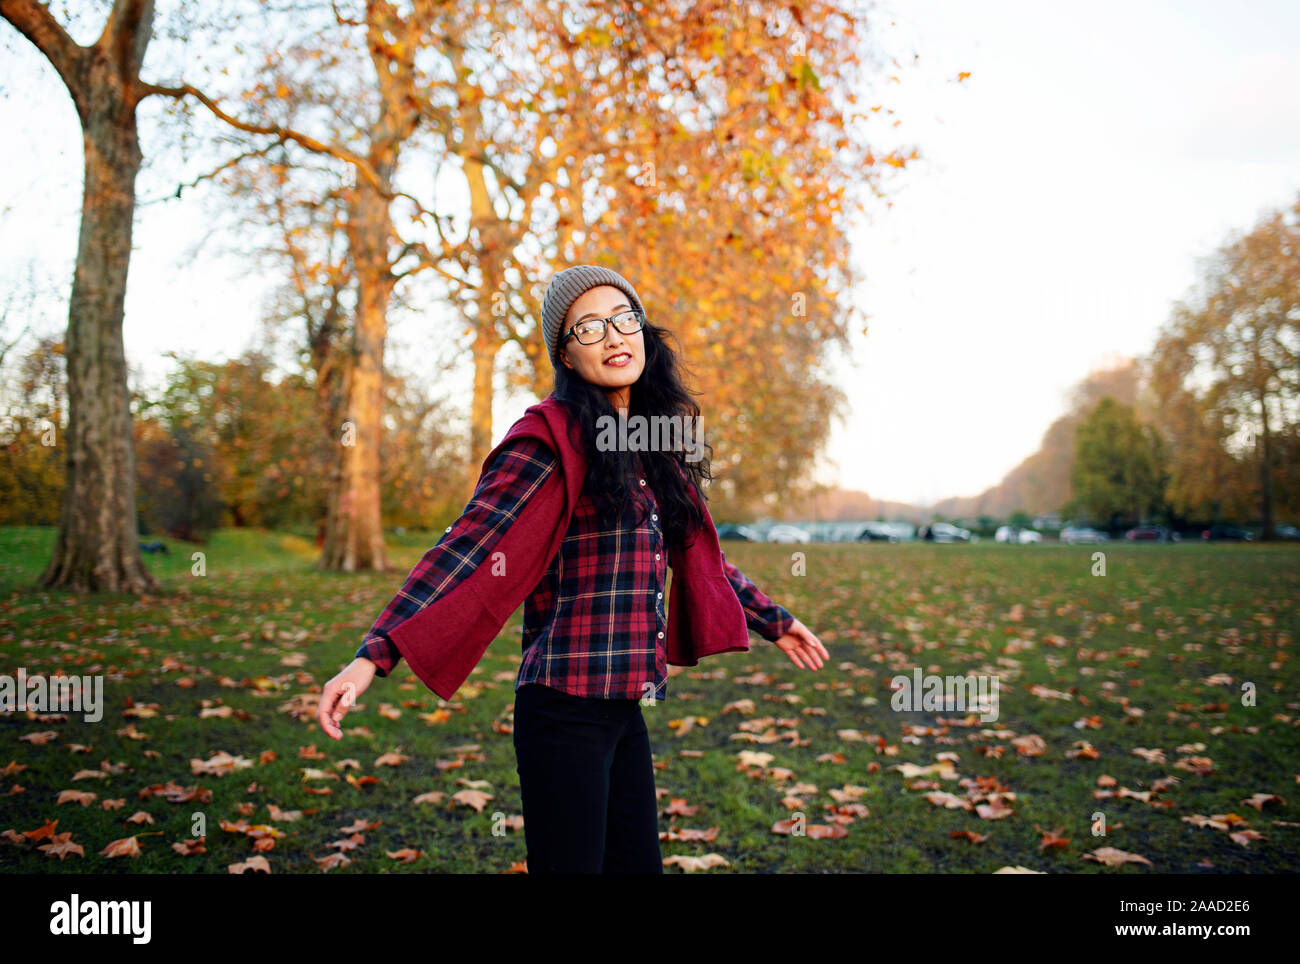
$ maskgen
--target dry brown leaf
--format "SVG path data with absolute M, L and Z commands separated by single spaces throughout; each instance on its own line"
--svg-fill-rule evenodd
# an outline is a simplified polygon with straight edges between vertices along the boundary
M 1001 796 L 993 796 L 988 798 L 988 802 L 976 805 L 975 812 L 981 819 L 990 820 L 1005 818 L 1015 813 L 1014 809 L 1008 805 Z
M 1242 829 L 1244 830 L 1234 831 L 1229 833 L 1230 839 L 1246 847 L 1251 841 L 1262 840 L 1268 840 L 1266 836 L 1255 830 L 1251 829 Z
M 53 836 L 50 843 L 42 845 L 36 848 L 51 857 L 58 856 L 61 861 L 70 854 L 84 857 L 84 850 L 82 846 L 71 842 L 72 832 L 65 832 Z
M 326 770 L 313 768 L 299 768 L 303 775 L 303 783 L 312 780 L 340 780 L 338 773 Z
M 26 830 L 22 832 L 29 841 L 42 841 L 46 838 L 55 836 L 55 828 L 60 825 L 58 820 L 51 820 L 44 825 L 40 826 L 34 830 Z
M 228 873 L 237 874 L 241 874 L 247 872 L 260 872 L 271 873 L 270 865 L 266 858 L 262 856 L 254 856 L 245 861 L 228 865 Z
M 668 857 L 663 860 L 663 866 L 678 866 L 687 872 L 693 872 L 699 870 L 705 870 L 715 867 L 724 867 L 730 865 L 720 854 L 711 853 L 701 856 L 676 855 Z
M 970 810 L 973 805 L 969 800 L 947 791 L 938 791 L 926 794 L 926 799 L 934 805 L 952 809 Z
M 100 852 L 101 856 L 110 858 L 123 857 L 138 857 L 141 851 L 136 835 L 112 841 Z
M 1131 755 L 1139 756 L 1149 762 L 1160 763 L 1166 762 L 1164 751 L 1159 748 L 1151 748 L 1135 747 L 1130 751 Z
M 1036 826 L 1036 830 L 1042 834 L 1039 846 L 1040 851 L 1051 849 L 1064 850 L 1071 840 L 1071 838 L 1064 838 L 1059 835 L 1064 832 L 1064 827 L 1056 828 L 1055 830 L 1045 831 Z
M 412 863 L 424 855 L 423 851 L 416 849 L 408 848 L 400 849 L 396 851 L 384 851 L 388 857 L 406 864 Z
M 1035 757 L 1043 755 L 1047 750 L 1047 743 L 1038 735 L 1032 734 L 1012 739 L 1011 743 L 1016 747 L 1018 756 Z
M 205 837 L 200 837 L 196 839 L 192 838 L 184 839 L 180 841 L 171 843 L 172 849 L 182 856 L 195 856 L 207 853 L 205 846 Z
M 705 830 L 682 828 L 673 826 L 667 831 L 660 834 L 660 839 L 683 841 L 698 841 L 711 842 L 715 841 L 720 829 L 715 826 Z
M 194 775 L 204 774 L 222 777 L 236 770 L 253 767 L 252 761 L 240 756 L 234 756 L 224 751 L 217 751 L 206 761 L 195 758 L 190 760 L 191 770 Z
M 1104 847 L 1082 855 L 1082 859 L 1092 860 L 1110 867 L 1119 866 L 1128 862 L 1145 864 L 1151 867 L 1151 862 L 1140 855 L 1123 851 L 1112 847 Z
M 495 798 L 491 795 L 478 790 L 468 788 L 451 795 L 451 801 L 472 808 L 481 813 L 485 804 Z
M 1242 802 L 1254 807 L 1261 812 L 1265 803 L 1276 803 L 1280 806 L 1285 806 L 1285 802 L 1283 798 L 1275 794 L 1258 792 Z
M 57 731 L 50 730 L 30 733 L 18 737 L 18 740 L 28 742 L 34 745 L 45 745 L 51 740 L 58 736 Z
M 312 858 L 324 872 L 325 871 L 350 864 L 350 859 L 341 853 L 336 853 L 320 858 Z
M 808 824 L 806 827 L 806 836 L 811 839 L 828 839 L 841 838 L 848 835 L 847 829 L 843 826 L 839 824 L 824 825 L 818 824 Z

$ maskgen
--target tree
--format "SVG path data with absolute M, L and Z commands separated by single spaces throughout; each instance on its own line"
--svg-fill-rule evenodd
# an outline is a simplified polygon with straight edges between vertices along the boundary
M 1165 483 L 1164 446 L 1155 428 L 1139 422 L 1133 408 L 1106 396 L 1078 427 L 1072 481 L 1075 495 L 1066 510 L 1071 514 L 1082 512 L 1096 519 L 1109 521 L 1117 516 L 1140 524 L 1147 521 L 1163 504 Z
M 336 453 L 320 568 L 350 571 L 387 568 L 381 510 L 384 368 L 387 314 L 396 287 L 409 272 L 397 265 L 414 247 L 403 242 L 395 227 L 392 205 L 401 196 L 436 224 L 438 218 L 395 187 L 403 149 L 422 123 L 439 119 L 420 85 L 424 77 L 415 60 L 444 41 L 437 22 L 451 4 L 419 0 L 407 7 L 378 0 L 367 0 L 361 13 L 348 17 L 339 4 L 331 5 L 333 33 L 269 54 L 269 70 L 243 97 L 260 107 L 262 118 L 252 121 L 235 117 L 192 83 L 152 88 L 158 92 L 199 101 L 222 122 L 243 133 L 273 139 L 270 146 L 289 143 L 311 155 L 344 161 L 350 170 L 329 203 L 341 212 L 324 230 L 342 232 L 347 240 L 347 270 L 335 272 L 326 283 L 332 297 L 323 305 L 310 303 L 315 273 L 303 261 L 301 243 L 286 236 L 306 317 L 324 412 L 339 419 L 331 425 Z M 300 112 L 305 125 L 324 106 L 329 134 L 314 138 L 295 126 Z M 346 333 L 340 296 L 345 285 L 355 285 L 356 301 Z M 353 32 L 363 37 L 366 63 L 359 65 L 348 53 Z M 341 98 L 322 98 L 315 92 L 342 74 Z M 293 68 L 308 63 L 305 79 Z
M 42 587 L 133 592 L 156 590 L 158 585 L 143 562 L 138 543 L 133 439 L 122 326 L 135 204 L 135 182 L 142 160 L 137 133 L 136 108 L 146 93 L 138 75 L 151 36 L 154 13 L 153 0 L 115 0 L 99 38 L 88 47 L 77 44 L 43 4 L 30 0 L 0 0 L 0 13 L 50 61 L 73 98 L 83 129 L 84 181 L 81 226 L 69 308 L 66 350 L 69 403 L 64 448 L 66 479 L 54 556 L 38 582 Z
M 709 387 L 705 423 L 719 476 L 717 511 L 739 515 L 761 498 L 773 512 L 807 481 L 845 396 L 822 377 L 829 355 L 848 349 L 857 311 L 840 300 L 855 284 L 844 222 L 859 188 L 880 194 L 881 172 L 904 167 L 917 151 L 877 153 L 861 137 L 864 126 L 893 112 L 858 105 L 856 92 L 865 86 L 861 62 L 869 54 L 862 14 L 832 3 L 699 3 L 673 17 L 638 14 L 635 2 L 611 3 L 609 17 L 593 18 L 577 37 L 590 52 L 586 70 L 603 106 L 596 119 L 605 127 L 599 150 L 564 157 L 563 184 L 575 194 L 580 242 L 571 246 L 635 278 L 642 300 L 656 312 L 653 321 L 672 330 L 694 374 Z
M 1231 452 L 1233 429 L 1227 416 L 1205 391 L 1197 391 L 1196 358 L 1185 333 L 1165 330 L 1159 338 L 1149 361 L 1150 382 L 1147 392 L 1153 400 L 1148 409 L 1171 453 L 1168 496 L 1171 506 L 1182 515 L 1211 522 L 1226 519 L 1244 520 L 1254 515 L 1252 471 L 1247 461 Z
M 141 486 L 148 488 L 150 516 L 154 524 L 182 538 L 190 538 L 217 524 L 272 527 L 309 524 L 323 512 L 332 448 L 315 431 L 315 392 L 300 375 L 289 375 L 275 380 L 268 358 L 260 351 L 252 348 L 240 357 L 216 364 L 181 358 L 158 396 L 141 404 L 142 420 L 153 419 L 161 428 L 148 436 L 152 444 L 150 464 L 141 470 Z M 186 506 L 170 514 L 166 501 L 172 496 L 185 499 Z M 184 455 L 184 464 L 175 466 L 165 461 L 168 450 Z
M 1179 446 L 1174 476 L 1177 495 L 1184 503 L 1203 502 L 1226 495 L 1235 474 L 1233 462 L 1249 467 L 1253 475 L 1255 503 L 1265 539 L 1272 539 L 1279 480 L 1295 477 L 1296 468 L 1286 462 L 1296 451 L 1290 443 L 1300 424 L 1300 196 L 1289 209 L 1273 211 L 1262 217 L 1250 232 L 1232 237 L 1206 261 L 1201 288 L 1193 297 L 1177 304 L 1153 354 L 1153 385 L 1169 408 L 1170 429 L 1193 443 Z M 1283 503 L 1294 512 L 1297 500 L 1295 490 L 1282 490 Z
M 193 542 L 203 542 L 211 530 L 220 525 L 222 508 L 212 471 L 217 461 L 214 453 L 195 436 L 188 426 L 171 431 L 162 423 L 147 417 L 135 419 L 139 487 L 140 517 L 147 531 L 159 531 L 175 538 Z
M 64 467 L 58 457 L 58 430 L 67 407 L 67 392 L 62 343 L 57 337 L 43 336 L 13 364 L 8 352 L 14 343 L 6 344 L 0 367 L 5 377 L 3 386 L 4 410 L 0 417 L 0 525 L 54 525 L 58 524 L 64 484 Z
M 332 5 L 333 21 L 302 42 L 268 54 L 272 68 L 244 98 L 262 116 L 235 126 L 347 160 L 357 169 L 342 223 L 358 288 L 353 338 L 343 367 L 353 448 L 343 448 L 339 494 L 322 565 L 362 569 L 380 560 L 375 390 L 382 376 L 387 307 L 402 280 L 422 272 L 444 287 L 473 367 L 469 464 L 476 467 L 491 446 L 494 376 L 503 348 L 514 346 L 509 384 L 542 393 L 551 376 L 538 327 L 541 280 L 571 261 L 610 261 L 628 271 L 669 321 L 675 306 L 703 306 L 704 313 L 684 313 L 688 354 L 702 356 L 719 387 L 720 407 L 753 416 L 747 434 L 764 448 L 750 459 L 748 478 L 783 487 L 811 462 L 840 393 L 809 376 L 826 352 L 845 343 L 845 315 L 834 302 L 835 288 L 848 289 L 842 215 L 849 183 L 871 183 L 878 167 L 902 166 L 907 156 L 876 157 L 848 137 L 853 96 L 845 79 L 855 59 L 854 18 L 829 4 L 809 4 L 784 31 L 769 29 L 785 8 L 773 2 L 739 15 L 727 4 L 707 4 L 680 24 L 624 2 L 577 11 L 570 4 L 367 2 Z M 443 215 L 400 175 L 417 134 L 421 164 L 457 186 L 466 208 L 464 219 Z M 766 368 L 764 397 L 754 401 L 741 383 L 746 361 Z M 315 146 L 290 131 L 314 124 Z M 768 454 L 785 472 L 758 465 Z M 848 94 L 839 104 L 830 96 L 834 86 Z M 364 48 L 365 64 L 346 52 Z M 203 99 L 223 121 L 231 116 Z M 773 270 L 754 271 L 759 258 Z

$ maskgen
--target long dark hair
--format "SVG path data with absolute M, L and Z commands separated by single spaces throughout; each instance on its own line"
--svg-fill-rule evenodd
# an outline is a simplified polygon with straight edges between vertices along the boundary
M 619 413 L 607 397 L 606 390 L 591 383 L 557 359 L 554 397 L 568 408 L 580 426 L 588 470 L 585 488 L 597 505 L 603 525 L 610 527 L 623 516 L 637 480 L 634 456 L 639 455 L 659 509 L 666 544 L 681 549 L 691 542 L 705 518 L 690 498 L 687 485 L 692 484 L 705 502 L 701 479 L 711 479 L 712 446 L 704 443 L 705 454 L 696 462 L 687 461 L 685 452 L 675 445 L 666 450 L 623 451 L 616 447 L 602 452 L 597 446 L 600 416 L 611 416 L 616 426 Z M 680 359 L 667 340 L 677 341 L 670 331 L 643 319 L 644 370 L 630 388 L 628 416 L 641 415 L 653 426 L 652 416 L 700 417 L 700 410 L 683 382 Z M 643 523 L 649 511 L 643 503 L 636 524 Z

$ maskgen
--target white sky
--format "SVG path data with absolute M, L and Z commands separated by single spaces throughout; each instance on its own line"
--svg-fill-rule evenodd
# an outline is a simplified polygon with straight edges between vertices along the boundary
M 924 503 L 986 489 L 1037 447 L 1044 429 L 1062 412 L 1066 390 L 1109 356 L 1147 352 L 1172 303 L 1196 280 L 1196 262 L 1237 229 L 1248 229 L 1264 210 L 1292 202 L 1300 184 L 1300 4 L 1277 2 L 1099 2 L 1083 6 L 1007 0 L 892 0 L 894 27 L 878 20 L 879 36 L 905 66 L 881 95 L 903 121 L 895 136 L 924 155 L 891 183 L 892 210 L 880 209 L 852 232 L 853 258 L 867 277 L 857 297 L 870 316 L 868 336 L 856 338 L 855 367 L 839 362 L 831 373 L 850 398 L 846 424 L 837 428 L 820 476 L 883 499 Z M 241 353 L 257 330 L 269 281 L 208 241 L 203 205 L 188 201 L 144 206 L 137 221 L 125 334 L 130 364 L 151 380 L 170 366 L 161 353 L 176 349 L 214 360 Z M 81 143 L 75 112 L 55 76 L 7 25 L 0 25 L 0 123 L 21 150 L 5 152 L 0 190 L 0 279 L 13 284 L 31 266 L 63 296 L 69 280 L 62 273 L 75 252 L 80 199 Z M 397 367 L 411 370 L 429 350 L 446 351 L 445 327 L 408 317 L 395 325 L 388 356 Z M 530 400 L 499 398 L 494 413 L 499 439 Z M 40 330 L 62 329 L 65 307 L 57 302 L 46 311 Z

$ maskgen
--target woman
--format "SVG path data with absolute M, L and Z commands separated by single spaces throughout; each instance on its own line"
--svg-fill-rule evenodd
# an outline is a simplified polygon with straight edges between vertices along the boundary
M 682 384 L 676 355 L 664 340 L 666 331 L 648 323 L 634 287 L 613 270 L 582 264 L 556 274 L 543 298 L 543 334 L 557 378 L 553 394 L 527 411 L 485 461 L 483 473 L 466 511 L 417 565 L 361 644 L 355 661 L 324 686 L 317 720 L 328 735 L 341 739 L 340 720 L 376 675 L 386 676 L 403 655 L 430 689 L 449 700 L 521 600 L 524 606 L 523 659 L 516 682 L 513 737 L 522 796 L 528 872 L 662 873 L 651 747 L 641 708 L 666 697 L 667 664 L 694 665 L 706 654 L 748 650 L 748 629 L 772 641 L 800 668 L 820 668 L 829 654 L 818 638 L 725 560 L 696 480 L 710 477 L 707 461 L 677 444 L 652 446 L 608 443 L 610 419 L 665 415 L 698 418 L 699 410 Z M 667 568 L 673 569 L 670 613 L 663 612 Z

